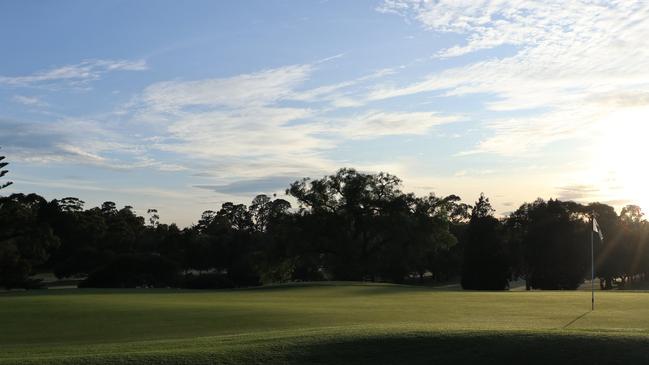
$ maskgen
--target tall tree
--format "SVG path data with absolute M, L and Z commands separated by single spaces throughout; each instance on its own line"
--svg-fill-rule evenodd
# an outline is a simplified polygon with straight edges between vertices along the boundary
M 600 278 L 600 285 L 602 289 L 611 289 L 615 278 L 619 277 L 624 270 L 624 261 L 628 254 L 628 242 L 626 242 L 627 235 L 625 232 L 620 218 L 613 207 L 600 203 L 592 203 L 585 206 L 583 216 L 584 220 L 590 220 L 591 216 L 594 215 L 606 236 L 605 240 L 600 240 L 599 236 L 595 234 L 594 239 L 595 276 Z M 587 240 L 588 234 L 585 239 Z
M 462 269 L 461 285 L 464 289 L 481 290 L 502 290 L 508 288 L 511 275 L 509 258 L 505 244 L 502 223 L 493 216 L 494 210 L 486 196 L 482 193 L 471 210 L 471 215 L 466 232 L 464 258 Z
M 0 156 L 0 178 L 3 178 L 8 172 L 8 170 L 4 168 L 8 165 L 8 162 L 5 162 L 5 156 Z M 7 187 L 13 184 L 11 181 L 6 181 L 4 182 L 0 182 L 0 189 L 6 188 Z
M 555 200 L 546 201 L 539 199 L 534 202 L 524 204 L 508 218 L 508 224 L 515 232 L 517 251 L 523 256 L 517 261 L 522 264 L 518 271 L 526 280 L 528 288 L 549 289 L 575 289 L 583 282 L 589 263 L 589 247 L 587 247 L 588 227 L 583 214 L 585 210 L 580 204 Z
M 158 226 L 159 224 L 160 217 L 158 213 L 157 209 L 149 209 L 148 208 L 147 213 L 149 216 L 149 220 L 148 218 L 149 224 L 150 226 L 154 228 Z
M 648 271 L 649 257 L 649 253 L 647 248 L 649 233 L 649 226 L 640 207 L 636 205 L 627 205 L 621 210 L 620 217 L 620 231 L 618 244 L 614 250 L 617 254 L 617 275 L 621 280 L 621 285 L 624 286 L 629 280 L 633 280 L 637 276 L 645 276 Z
M 44 263 L 59 244 L 59 239 L 55 236 L 45 213 L 48 202 L 36 194 L 13 194 L 8 197 L 0 197 L 0 285 L 8 288 L 17 287 L 27 287 L 32 285 L 28 278 L 38 266 Z
M 386 173 L 368 174 L 344 167 L 334 174 L 316 180 L 304 179 L 293 183 L 286 192 L 298 200 L 301 209 L 299 221 L 302 225 L 303 240 L 308 248 L 303 256 L 318 257 L 319 269 L 329 278 L 341 280 L 378 280 L 401 281 L 412 274 L 423 274 L 430 265 L 439 249 L 444 249 L 455 242 L 448 232 L 448 213 L 443 209 L 453 206 L 448 199 L 446 207 L 435 199 L 421 199 L 401 191 L 401 180 L 397 177 Z

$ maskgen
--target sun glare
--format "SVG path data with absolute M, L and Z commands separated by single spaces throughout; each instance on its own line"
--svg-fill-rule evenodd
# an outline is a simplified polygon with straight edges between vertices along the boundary
M 591 165 L 591 170 L 596 179 L 593 183 L 600 189 L 602 201 L 607 199 L 614 205 L 619 207 L 628 204 L 636 204 L 649 210 L 649 168 L 642 162 L 646 159 L 649 143 L 649 107 L 629 108 L 612 113 L 601 121 L 599 125 L 601 133 L 596 139 L 598 140 L 594 145 L 596 149 Z

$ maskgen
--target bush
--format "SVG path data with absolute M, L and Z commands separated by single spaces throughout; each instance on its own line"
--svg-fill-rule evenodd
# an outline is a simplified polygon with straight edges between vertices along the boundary
M 59 261 L 54 267 L 54 273 L 57 278 L 74 277 L 74 276 L 81 277 L 86 276 L 94 271 L 99 267 L 106 265 L 115 259 L 115 254 L 111 251 L 105 250 L 101 250 L 91 247 L 84 247 L 68 257 Z
M 170 287 L 176 285 L 178 277 L 178 268 L 176 263 L 159 255 L 145 254 L 128 254 L 118 256 L 106 265 L 91 273 L 88 278 L 80 283 L 78 287 L 107 288 L 163 287 Z
M 233 282 L 225 275 L 220 273 L 209 273 L 197 275 L 191 274 L 185 275 L 179 284 L 180 288 L 193 289 L 211 289 L 234 288 L 235 286 Z

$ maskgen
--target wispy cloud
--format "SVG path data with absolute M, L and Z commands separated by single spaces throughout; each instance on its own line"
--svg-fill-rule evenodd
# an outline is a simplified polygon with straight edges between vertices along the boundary
M 208 190 L 220 193 L 231 194 L 257 194 L 261 193 L 270 194 L 286 189 L 291 182 L 298 180 L 302 176 L 267 176 L 267 177 L 245 180 L 238 180 L 226 184 L 214 185 L 194 185 L 194 187 Z
M 43 107 L 48 105 L 46 102 L 42 101 L 39 97 L 33 96 L 18 95 L 14 95 L 11 99 L 13 102 L 21 104 L 28 106 Z
M 205 182 L 196 186 L 223 194 L 230 194 L 274 189 L 280 180 L 283 187 L 297 176 L 318 176 L 329 173 L 347 162 L 336 160 L 331 153 L 345 142 L 404 135 L 426 135 L 438 126 L 456 121 L 457 117 L 429 111 L 385 109 L 378 107 L 359 109 L 368 102 L 366 91 L 369 85 L 399 71 L 402 67 L 386 68 L 335 83 L 325 84 L 314 82 L 314 74 L 340 55 L 308 64 L 289 65 L 219 78 L 161 81 L 146 86 L 127 103 L 117 108 L 113 113 L 85 118 L 58 118 L 54 122 L 4 123 L 0 138 L 11 142 L 7 146 L 17 159 L 33 163 L 63 163 L 84 164 L 116 170 L 124 170 L 145 168 L 171 172 L 188 171 L 187 176 L 195 175 L 197 171 L 210 172 L 202 177 Z M 26 76 L 0 79 L 0 84 L 13 85 L 85 84 L 115 70 L 138 70 L 146 68 L 146 63 L 119 61 L 85 61 L 76 65 L 63 67 Z M 400 163 L 376 161 L 363 165 L 369 169 L 388 167 L 394 172 L 398 170 Z M 32 104 L 41 100 L 22 98 L 19 102 Z
M 377 80 L 396 73 L 400 69 L 405 66 L 400 66 L 393 68 L 384 68 L 359 77 L 354 79 L 332 84 L 324 85 L 309 89 L 301 89 L 296 91 L 288 98 L 292 100 L 308 102 L 321 102 L 330 103 L 332 108 L 338 108 L 359 107 L 365 105 L 368 101 L 364 92 L 365 88 L 359 88 L 360 85 L 367 85 L 367 83 Z
M 369 94 L 369 99 L 378 100 L 428 92 L 436 92 L 449 97 L 460 97 L 472 94 L 492 95 L 492 101 L 485 104 L 486 110 L 504 114 L 485 126 L 494 132 L 470 151 L 513 155 L 540 148 L 558 140 L 579 137 L 589 133 L 598 120 L 616 109 L 647 102 L 646 91 L 649 87 L 649 69 L 645 67 L 649 52 L 649 23 L 644 21 L 649 15 L 649 3 L 642 1 L 512 1 L 441 1 L 388 0 L 378 10 L 400 14 L 409 19 L 413 19 L 432 31 L 456 33 L 465 36 L 465 42 L 438 52 L 438 57 L 455 57 L 479 50 L 508 45 L 516 47 L 513 56 L 486 60 L 432 74 L 421 81 L 397 87 L 378 87 Z M 513 118 L 506 114 L 513 111 L 525 111 L 526 115 Z
M 168 112 L 178 111 L 191 106 L 226 107 L 232 108 L 253 107 L 259 107 L 281 100 L 291 94 L 293 88 L 301 83 L 309 76 L 313 67 L 309 65 L 294 65 L 226 78 L 206 79 L 194 81 L 171 81 L 156 83 L 148 87 L 143 93 L 142 100 L 157 111 Z
M 562 200 L 585 200 L 591 198 L 599 193 L 600 189 L 594 186 L 590 185 L 571 185 L 558 188 L 558 198 Z
M 140 71 L 148 69 L 145 60 L 137 60 L 133 61 L 125 60 L 85 60 L 77 64 L 67 65 L 41 71 L 27 75 L 12 76 L 0 75 L 0 85 L 19 87 L 36 86 L 64 84 L 77 86 L 86 84 L 99 79 L 106 73 L 116 71 Z
M 427 133 L 435 126 L 453 121 L 455 118 L 430 112 L 407 112 L 374 110 L 357 113 L 348 112 L 332 116 L 329 112 L 347 107 L 338 105 L 354 85 L 391 74 L 392 70 L 382 70 L 344 82 L 305 89 L 305 84 L 318 69 L 315 63 L 287 66 L 224 78 L 160 82 L 147 87 L 132 106 L 134 121 L 157 130 L 157 135 L 150 139 L 150 148 L 183 156 L 215 169 L 223 171 L 222 175 L 251 179 L 267 176 L 298 176 L 304 174 L 321 174 L 336 167 L 337 163 L 326 155 L 343 141 L 376 138 L 391 135 L 419 135 Z
M 436 126 L 453 122 L 459 119 L 454 116 L 440 115 L 436 113 L 426 112 L 387 112 L 374 110 L 365 112 L 359 115 L 339 119 L 334 124 L 332 131 L 338 133 L 342 138 L 351 139 L 371 139 L 384 136 L 407 135 L 422 135 L 428 133 L 430 129 Z
M 13 161 L 18 161 L 36 164 L 70 163 L 97 166 L 114 170 L 127 170 L 139 168 L 152 168 L 163 171 L 179 171 L 187 168 L 177 164 L 155 160 L 148 155 L 146 145 L 141 143 L 135 138 L 125 136 L 118 125 L 111 129 L 104 122 L 90 119 L 63 118 L 53 122 L 19 122 L 0 119 L 0 140 L 4 141 L 2 146 L 11 152 Z

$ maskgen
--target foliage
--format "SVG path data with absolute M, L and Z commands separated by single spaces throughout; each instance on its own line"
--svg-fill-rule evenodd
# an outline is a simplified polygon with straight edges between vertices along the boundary
M 587 239 L 589 230 L 588 225 L 583 218 L 584 207 L 574 202 L 563 202 L 556 200 L 543 201 L 539 199 L 533 203 L 523 205 L 510 217 L 510 224 L 513 230 L 518 231 L 516 235 L 518 241 L 514 242 L 523 258 L 519 261 L 522 266 L 518 271 L 526 280 L 529 287 L 543 289 L 576 289 L 582 282 L 588 270 L 589 247 Z
M 118 256 L 106 265 L 90 274 L 80 285 L 80 287 L 97 288 L 125 288 L 148 287 L 158 288 L 161 287 L 171 287 L 177 284 L 177 275 L 178 269 L 175 263 L 161 256 L 146 254 L 126 254 Z
M 34 286 L 34 282 L 28 278 L 35 268 L 47 260 L 50 253 L 58 247 L 60 242 L 58 237 L 54 233 L 50 224 L 50 217 L 48 213 L 49 203 L 41 197 L 35 194 L 13 194 L 8 197 L 0 197 L 0 263 L 0 286 L 7 288 L 29 288 Z
M 8 162 L 5 162 L 5 156 L 0 156 L 0 178 L 3 178 L 9 171 L 5 168 L 8 164 Z M 13 184 L 11 181 L 7 181 L 3 182 L 0 182 L 0 190 L 9 186 Z
M 481 194 L 478 201 L 473 206 L 465 237 L 466 246 L 464 253 L 464 259 L 461 284 L 464 289 L 483 290 L 502 290 L 508 288 L 511 277 L 510 265 L 501 222 L 493 216 L 494 210 L 491 205 L 488 198 Z
M 645 279 L 649 270 L 649 227 L 639 206 L 626 206 L 619 216 L 612 207 L 601 203 L 583 204 L 554 200 L 526 203 L 506 217 L 497 218 L 487 197 L 482 194 L 472 208 L 456 196 L 419 196 L 402 191 L 401 179 L 386 173 L 370 174 L 346 168 L 319 179 L 304 179 L 293 182 L 287 190 L 288 200 L 262 194 L 253 198 L 249 206 L 226 202 L 217 210 L 205 210 L 196 224 L 182 229 L 174 224 L 162 223 L 157 209 L 147 209 L 147 220 L 129 206 L 119 207 L 109 200 L 98 207 L 86 208 L 82 200 L 71 196 L 49 201 L 35 194 L 14 194 L 0 199 L 0 286 L 11 288 L 35 286 L 29 277 L 40 272 L 52 272 L 60 278 L 89 278 L 106 287 L 111 270 L 120 270 L 127 257 L 156 257 L 174 264 L 177 276 L 209 274 L 215 277 L 186 279 L 198 286 L 221 286 L 220 280 L 235 287 L 299 281 L 350 280 L 421 283 L 454 281 L 460 276 L 464 289 L 506 290 L 510 279 L 524 278 L 530 289 L 575 289 L 589 274 L 589 219 L 596 216 L 607 238 L 602 242 L 595 236 L 595 270 L 603 288 L 626 285 L 630 282 Z M 124 272 L 115 272 L 117 286 L 162 285 L 156 281 L 142 281 L 143 272 L 125 271 L 134 278 L 126 278 Z M 186 285 L 181 281 L 175 284 L 164 279 L 164 285 Z M 200 284 L 202 279 L 216 284 Z M 298 202 L 294 209 L 289 200 Z
M 179 287 L 189 289 L 215 289 L 232 288 L 236 286 L 228 279 L 227 275 L 220 273 L 206 273 L 197 275 L 189 273 L 191 274 L 186 275 L 180 280 Z
M 316 261 L 326 277 L 335 280 L 380 280 L 400 282 L 410 275 L 435 270 L 431 266 L 437 254 L 447 250 L 455 244 L 455 239 L 449 232 L 450 220 L 457 211 L 457 201 L 452 197 L 439 199 L 431 195 L 427 198 L 418 198 L 411 194 L 404 193 L 400 190 L 401 180 L 390 174 L 365 174 L 352 169 L 341 169 L 336 174 L 314 180 L 304 179 L 293 183 L 286 191 L 300 203 L 300 221 L 304 223 L 302 257 L 310 256 L 312 261 Z

